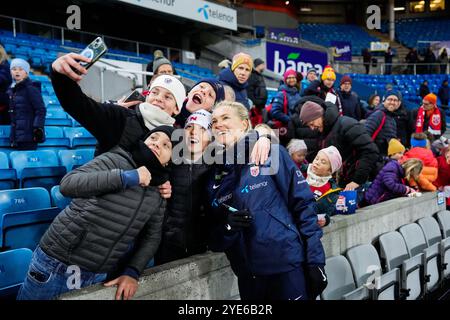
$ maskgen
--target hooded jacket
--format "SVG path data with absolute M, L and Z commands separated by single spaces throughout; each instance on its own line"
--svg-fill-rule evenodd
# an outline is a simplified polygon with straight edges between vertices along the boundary
M 27 78 L 8 89 L 8 94 L 10 99 L 9 108 L 9 113 L 11 121 L 11 133 L 10 137 L 11 145 L 20 149 L 36 149 L 37 144 L 33 139 L 34 137 L 33 130 L 37 128 L 44 128 L 46 112 L 46 108 L 43 101 L 41 93 L 41 82 L 33 82 L 31 79 Z
M 294 112 L 301 98 L 299 93 L 296 87 L 291 87 L 283 83 L 279 88 L 277 94 L 274 98 L 272 104 L 271 117 L 276 120 L 283 122 L 284 124 L 288 124 L 290 117 Z M 287 110 L 288 114 L 284 114 L 284 95 L 283 91 L 287 92 L 286 93 L 287 101 Z
M 91 161 L 67 174 L 61 181 L 60 188 L 62 194 L 73 199 L 71 203 L 57 216 L 40 241 L 40 245 L 43 251 L 50 256 L 68 265 L 77 265 L 86 270 L 96 273 L 106 273 L 116 271 L 119 262 L 129 250 L 130 246 L 134 243 L 134 252 L 125 264 L 125 268 L 131 268 L 139 274 L 143 271 L 148 262 L 154 255 L 158 247 L 160 240 L 165 207 L 165 200 L 161 198 L 158 188 L 153 186 L 146 187 L 136 186 L 125 188 L 121 172 L 125 170 L 133 170 L 137 167 L 130 154 L 118 146 L 112 150 L 97 157 Z
M 314 208 L 314 197 L 302 174 L 283 147 L 273 144 L 268 162 L 263 166 L 255 167 L 246 160 L 245 164 L 216 165 L 214 172 L 210 179 L 208 187 L 209 200 L 211 204 L 214 226 L 211 231 L 210 249 L 214 251 L 225 251 L 235 274 L 271 275 L 291 271 L 299 267 L 304 263 L 310 265 L 323 266 L 325 262 L 324 252 L 320 239 L 323 233 L 317 223 L 317 218 Z M 243 231 L 227 232 L 223 222 L 226 214 L 223 203 L 239 210 L 248 209 L 253 217 L 253 225 Z M 248 135 L 234 146 L 241 150 L 238 144 L 244 144 L 248 154 L 248 144 L 250 139 L 257 140 Z M 271 163 L 276 164 L 278 168 L 277 174 L 269 175 Z
M 230 86 L 234 90 L 236 97 L 236 102 L 242 103 L 245 107 L 249 110 L 251 106 L 249 105 L 247 93 L 248 81 L 242 84 L 238 81 L 236 77 L 230 68 L 224 68 L 219 74 L 219 80 L 222 84 Z
M 372 205 L 405 195 L 407 194 L 407 190 L 404 179 L 404 171 L 399 162 L 394 160 L 390 160 L 382 169 L 376 177 L 368 189 L 365 194 L 365 198 L 368 203 Z

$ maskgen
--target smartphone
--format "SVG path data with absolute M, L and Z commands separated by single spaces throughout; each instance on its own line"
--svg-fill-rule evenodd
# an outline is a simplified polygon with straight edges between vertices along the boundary
M 101 37 L 98 37 L 93 41 L 79 54 L 91 59 L 91 61 L 89 62 L 80 62 L 80 65 L 87 69 L 88 69 L 106 53 L 108 49 L 106 45 Z
M 124 101 L 125 102 L 138 101 L 145 102 L 146 99 L 145 98 L 138 90 L 134 90 Z

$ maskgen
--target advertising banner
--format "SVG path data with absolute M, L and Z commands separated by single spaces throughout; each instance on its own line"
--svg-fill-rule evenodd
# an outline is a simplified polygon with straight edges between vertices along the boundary
M 279 28 L 269 28 L 268 30 L 268 34 L 267 39 L 270 40 L 282 42 L 289 44 L 298 44 L 300 39 L 300 34 L 298 30 L 297 29 Z
M 333 56 L 335 61 L 352 61 L 352 49 L 351 42 L 343 41 L 331 41 L 331 45 L 333 50 Z

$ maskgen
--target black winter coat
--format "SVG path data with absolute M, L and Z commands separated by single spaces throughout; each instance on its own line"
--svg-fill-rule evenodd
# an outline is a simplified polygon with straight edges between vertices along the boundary
M 333 87 L 331 88 L 326 87 L 323 83 L 323 82 L 319 80 L 314 80 L 316 81 L 312 81 L 309 87 L 305 89 L 303 96 L 307 97 L 308 96 L 316 96 L 324 100 L 325 100 L 328 93 L 330 93 L 336 96 L 336 100 L 335 104 L 340 111 L 342 108 L 342 104 L 340 95 L 335 91 Z
M 12 79 L 10 71 L 10 66 L 7 60 L 0 64 L 0 125 L 10 124 L 10 118 L 8 113 L 9 105 L 9 96 L 7 91 L 12 82 Z
M 359 120 L 364 119 L 364 110 L 361 105 L 359 98 L 359 96 L 353 91 L 349 92 L 345 92 L 341 90 L 339 92 L 341 99 L 342 107 L 343 111 L 343 115 L 353 118 L 359 121 Z
M 247 94 L 249 99 L 253 102 L 255 106 L 261 109 L 266 105 L 268 95 L 265 81 L 263 75 L 253 69 L 248 81 Z
M 208 232 L 206 224 L 206 209 L 208 207 L 202 190 L 206 190 L 207 181 L 210 173 L 213 167 L 206 164 L 181 164 L 173 166 L 171 173 L 170 180 L 173 186 L 172 195 L 168 202 L 163 229 L 161 244 L 156 257 L 156 263 L 161 264 L 193 255 L 205 252 Z
M 393 113 L 393 116 L 396 122 L 397 128 L 397 138 L 399 138 L 401 142 L 405 147 L 409 147 L 410 145 L 410 138 L 412 133 L 411 116 L 411 112 L 405 108 L 405 107 L 402 103 L 399 108 Z
M 308 162 L 312 162 L 314 158 L 317 153 L 318 143 L 318 138 L 320 137 L 320 133 L 318 131 L 312 130 L 307 126 L 302 123 L 299 117 L 300 112 L 303 105 L 306 101 L 310 101 L 315 102 L 321 105 L 325 110 L 330 103 L 325 103 L 324 100 L 316 96 L 306 96 L 301 98 L 296 109 L 296 111 L 291 117 L 288 126 L 288 139 L 303 139 L 308 149 L 306 158 Z
M 118 144 L 126 150 L 130 150 L 131 146 L 142 137 L 148 133 L 149 129 L 145 126 L 143 118 L 138 107 L 134 110 L 124 108 L 118 105 L 106 103 L 99 103 L 84 94 L 78 84 L 66 76 L 56 72 L 52 72 L 51 77 L 52 83 L 56 94 L 64 110 L 68 113 L 84 127 L 97 139 L 97 143 L 95 155 L 98 155 L 108 151 Z
M 365 127 L 370 137 L 372 137 L 379 128 L 380 130 L 376 137 L 374 141 L 378 148 L 382 156 L 386 156 L 389 142 L 393 138 L 397 138 L 397 127 L 396 122 L 394 118 L 394 113 L 390 112 L 381 104 L 367 119 L 365 123 Z M 383 114 L 385 117 L 385 121 L 383 125 L 382 124 Z
M 41 93 L 41 82 L 34 82 L 28 78 L 27 78 L 7 90 L 10 99 L 9 110 L 11 121 L 11 134 L 10 136 L 11 146 L 20 149 L 28 149 L 26 150 L 36 149 L 38 143 L 34 141 L 34 129 L 39 128 L 44 129 L 46 110 Z
M 342 177 L 338 184 L 342 187 L 353 181 L 360 185 L 366 182 L 371 174 L 380 158 L 378 148 L 366 131 L 363 125 L 354 119 L 346 116 L 340 116 L 336 107 L 331 105 L 325 110 L 324 119 L 324 131 L 321 135 L 316 153 L 321 149 L 333 145 L 339 150 L 343 161 Z

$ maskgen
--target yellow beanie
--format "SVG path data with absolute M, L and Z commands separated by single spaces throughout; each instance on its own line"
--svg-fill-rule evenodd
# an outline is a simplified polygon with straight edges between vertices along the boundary
M 233 57 L 233 59 L 231 69 L 233 72 L 239 65 L 243 64 L 247 64 L 250 68 L 251 69 L 253 69 L 253 60 L 251 56 L 245 53 L 241 52 L 237 54 Z
M 322 74 L 321 79 L 322 81 L 328 79 L 336 81 L 336 75 L 333 69 L 330 65 L 327 65 L 327 67 L 326 65 Z
M 394 154 L 398 153 L 403 152 L 406 150 L 405 148 L 399 140 L 395 139 L 391 139 L 389 142 L 388 149 L 388 156 L 394 155 Z

